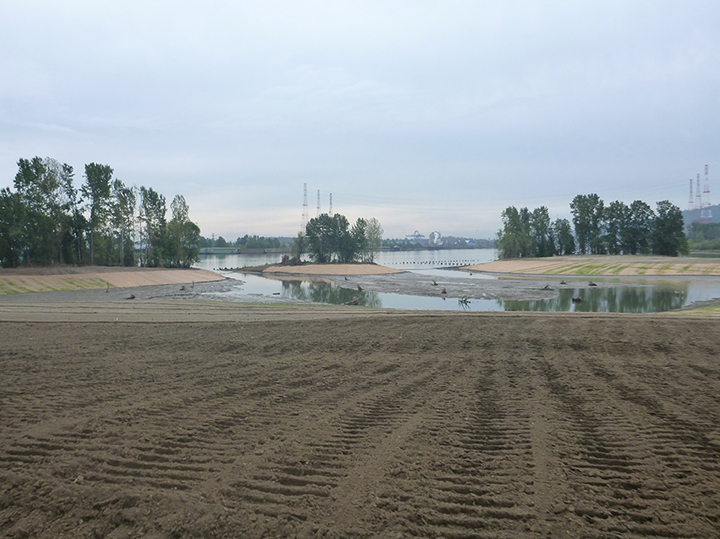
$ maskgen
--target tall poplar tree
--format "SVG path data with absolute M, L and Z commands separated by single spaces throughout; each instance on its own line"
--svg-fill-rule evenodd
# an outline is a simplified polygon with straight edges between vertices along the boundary
M 86 183 L 82 186 L 81 191 L 83 195 L 88 202 L 90 214 L 89 224 L 90 232 L 90 261 L 93 266 L 95 263 L 95 250 L 96 238 L 107 220 L 110 207 L 111 181 L 112 181 L 113 169 L 106 165 L 102 165 L 94 163 L 85 165 L 85 175 Z

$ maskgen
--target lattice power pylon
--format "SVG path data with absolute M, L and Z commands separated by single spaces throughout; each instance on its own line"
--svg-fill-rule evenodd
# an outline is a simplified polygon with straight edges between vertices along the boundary
M 694 217 L 696 221 L 700 221 L 700 215 L 702 203 L 700 180 L 700 175 L 698 172 L 697 176 L 697 180 L 695 194 L 695 208 Z
M 309 219 L 308 205 L 307 192 L 307 185 L 305 182 L 304 185 L 303 210 L 302 216 L 301 227 L 301 232 L 304 233 Z
M 703 196 L 700 214 L 700 223 L 712 223 L 712 214 L 710 200 L 710 193 L 709 182 L 708 165 L 705 165 L 705 178 L 703 190 Z
M 694 207 L 693 186 L 693 182 L 692 177 L 689 181 L 689 202 L 687 211 L 690 216 L 691 220 L 693 216 Z

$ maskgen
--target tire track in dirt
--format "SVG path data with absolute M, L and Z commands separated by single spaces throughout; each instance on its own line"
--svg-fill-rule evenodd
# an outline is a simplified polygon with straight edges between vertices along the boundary
M 648 374 L 646 370 L 635 372 L 631 368 L 629 374 L 614 372 L 602 365 L 592 364 L 591 369 L 608 385 L 608 394 L 614 394 L 631 407 L 636 433 L 646 439 L 654 464 L 653 474 L 659 480 L 676 485 L 676 494 L 667 498 L 661 511 L 656 510 L 656 514 L 663 513 L 661 520 L 676 523 L 690 522 L 695 530 L 698 521 L 720 525 L 720 496 L 711 485 L 720 479 L 720 437 L 713 411 L 689 405 L 685 402 L 686 389 L 670 375 L 661 375 L 667 379 L 647 384 Z M 683 508 L 683 497 L 699 495 L 706 497 L 707 503 L 700 509 L 694 504 Z M 655 391 L 651 392 L 650 387 L 658 383 L 667 388 L 667 398 L 660 399 Z M 689 530 L 684 532 L 688 537 L 697 532 Z M 720 390 L 720 384 L 716 384 L 712 390 Z M 675 528 L 683 529 L 679 524 L 674 524 Z
M 399 322 L 337 321 L 146 327 L 112 325 L 11 326 L 13 338 L 3 340 L 0 367 L 9 382 L 0 392 L 0 535 L 17 536 L 296 537 L 630 537 L 714 537 L 720 529 L 719 408 L 720 380 L 713 324 L 682 323 L 682 332 L 673 333 L 677 321 L 647 323 L 634 317 L 599 319 L 568 317 L 466 317 L 451 320 L 413 317 Z
M 240 500 L 255 512 L 270 517 L 287 516 L 292 526 L 304 526 L 303 533 L 311 533 L 342 518 L 350 521 L 353 510 L 343 499 L 343 492 L 353 490 L 352 484 L 356 484 L 356 470 L 368 462 L 377 465 L 376 453 L 386 438 L 392 436 L 412 418 L 422 397 L 422 390 L 438 375 L 438 368 L 423 363 L 420 372 L 410 373 L 406 368 L 399 368 L 395 365 L 386 365 L 365 374 L 373 380 L 372 389 L 356 395 L 344 389 L 342 401 L 339 394 L 319 398 L 319 404 L 326 413 L 322 436 L 317 439 L 304 441 L 302 452 L 282 456 L 276 448 L 276 455 L 248 476 L 233 483 L 223 494 L 225 500 Z M 336 510 L 328 509 L 332 517 L 309 517 L 323 500 Z M 331 413 L 326 407 L 331 400 L 336 409 Z M 368 482 L 365 476 L 357 485 Z
M 106 484 L 146 485 L 170 490 L 188 490 L 232 458 L 237 451 L 257 444 L 255 433 L 271 426 L 278 417 L 292 417 L 295 409 L 307 406 L 308 399 L 320 397 L 316 391 L 307 391 L 318 376 L 313 372 L 286 374 L 289 364 L 265 374 L 263 364 L 251 365 L 245 360 L 244 380 L 231 380 L 230 376 L 238 366 L 237 362 L 216 362 L 212 371 L 197 366 L 197 357 L 174 357 L 151 360 L 157 376 L 163 378 L 162 392 L 147 390 L 154 398 L 137 402 L 128 394 L 121 392 L 108 394 L 106 389 L 127 382 L 143 393 L 142 385 L 157 387 L 154 377 L 144 380 L 142 375 L 132 376 L 117 372 L 108 376 L 95 368 L 96 377 L 67 375 L 66 379 L 54 381 L 53 386 L 64 388 L 83 384 L 76 392 L 56 391 L 63 399 L 57 402 L 40 391 L 24 392 L 24 400 L 33 402 L 33 394 L 41 394 L 35 401 L 41 413 L 26 402 L 24 406 L 7 406 L 12 416 L 55 414 L 55 408 L 82 411 L 95 418 L 88 424 L 79 425 L 77 421 L 68 421 L 63 425 L 43 426 L 43 437 L 24 436 L 17 440 L 6 439 L 0 452 L 1 458 L 11 469 L 21 465 L 32 465 L 50 458 L 62 466 L 66 456 L 71 460 L 82 460 L 75 479 Z M 142 431 L 162 428 L 169 432 L 160 440 L 144 436 Z M 84 395 L 92 395 L 100 386 L 106 390 L 104 395 L 78 406 Z M 106 408 L 109 400 L 113 410 L 95 414 L 91 407 Z M 93 350 L 86 359 L 101 357 L 104 350 Z M 195 389 L 192 393 L 183 392 L 190 379 Z M 348 395 L 349 387 L 332 391 Z M 121 439 L 124 446 L 120 453 L 115 446 Z M 322 398 L 330 402 L 338 397 L 329 398 L 326 391 Z M 277 387 L 284 387 L 288 390 L 278 395 Z M 218 380 L 226 380 L 222 387 L 218 387 Z M 70 368 L 68 372 L 77 373 L 78 369 Z M 191 410 L 192 417 L 182 416 Z M 233 431 L 242 427 L 243 433 Z
M 416 427 L 413 440 L 434 446 L 429 455 L 441 454 L 429 462 L 422 462 L 425 453 L 407 455 L 411 462 L 417 458 L 422 474 L 403 469 L 391 480 L 376 505 L 395 513 L 386 520 L 396 532 L 422 536 L 463 538 L 517 536 L 537 527 L 534 501 L 533 436 L 531 426 L 531 412 L 524 400 L 531 389 L 521 382 L 523 367 L 510 359 L 484 358 L 478 360 L 471 356 L 453 357 L 443 369 L 445 385 L 433 395 L 432 404 Z M 508 386 L 513 388 L 513 392 L 504 391 Z
M 571 425 L 556 425 L 563 443 L 561 456 L 567 463 L 568 481 L 574 492 L 555 509 L 559 513 L 569 512 L 571 518 L 581 518 L 577 525 L 591 525 L 594 531 L 587 537 L 603 537 L 609 534 L 621 534 L 625 537 L 695 537 L 699 528 L 706 527 L 710 534 L 713 526 L 706 526 L 718 518 L 716 514 L 689 515 L 681 509 L 682 488 L 678 488 L 677 476 L 668 482 L 668 462 L 660 455 L 668 450 L 669 435 L 682 442 L 674 449 L 684 454 L 683 464 L 691 469 L 713 457 L 705 453 L 697 462 L 687 456 L 692 450 L 682 432 L 689 429 L 676 430 L 680 423 L 670 424 L 655 410 L 649 414 L 635 407 L 630 409 L 618 403 L 612 392 L 628 402 L 648 404 L 642 393 L 614 381 L 615 376 L 598 364 L 597 359 L 579 352 L 572 362 L 556 357 L 538 364 L 548 390 L 561 414 Z

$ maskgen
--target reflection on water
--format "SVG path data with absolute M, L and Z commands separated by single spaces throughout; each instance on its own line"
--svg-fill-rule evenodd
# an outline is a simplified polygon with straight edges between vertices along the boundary
M 380 265 L 408 270 L 464 266 L 489 262 L 496 259 L 496 251 L 492 249 L 453 249 L 449 250 L 396 251 L 382 251 L 375 254 L 375 262 Z M 282 258 L 282 253 L 261 254 L 202 255 L 195 267 L 211 270 L 215 268 L 239 268 L 269 264 L 279 264 Z
M 543 300 L 501 300 L 504 310 L 511 311 L 594 312 L 635 313 L 661 312 L 683 307 L 685 303 L 685 290 L 687 283 L 681 283 L 680 287 L 673 290 L 661 286 L 593 288 L 583 289 L 564 289 L 559 291 L 559 297 Z M 574 302 L 572 298 L 579 298 L 580 302 Z
M 282 289 L 281 295 L 282 297 L 318 303 L 341 304 L 345 304 L 357 300 L 358 305 L 370 307 L 381 308 L 382 303 L 377 292 L 373 292 L 352 290 L 335 286 L 329 283 L 323 282 L 312 282 L 283 280 L 280 281 Z
M 648 313 L 677 309 L 694 302 L 720 297 L 720 281 L 699 283 L 691 281 L 665 282 L 650 285 L 602 286 L 595 288 L 562 288 L 556 297 L 540 300 L 516 300 L 470 299 L 466 303 L 457 298 L 444 298 L 363 291 L 347 288 L 328 282 L 268 279 L 254 274 L 242 274 L 243 283 L 237 285 L 237 290 L 228 292 L 228 296 L 260 294 L 267 297 L 278 296 L 284 298 L 315 303 L 346 304 L 357 299 L 357 304 L 365 307 L 419 310 L 513 311 L 587 312 Z M 580 302 L 574 302 L 573 298 L 579 298 Z

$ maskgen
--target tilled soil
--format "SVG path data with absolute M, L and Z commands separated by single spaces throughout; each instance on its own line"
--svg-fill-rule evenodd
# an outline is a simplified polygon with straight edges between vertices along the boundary
M 717 321 L 667 316 L 457 315 L 366 315 L 353 318 L 227 322 L 142 323 L 59 323 L 0 322 L 0 535 L 8 537 L 392 537 L 717 537 L 720 533 L 720 349 Z

